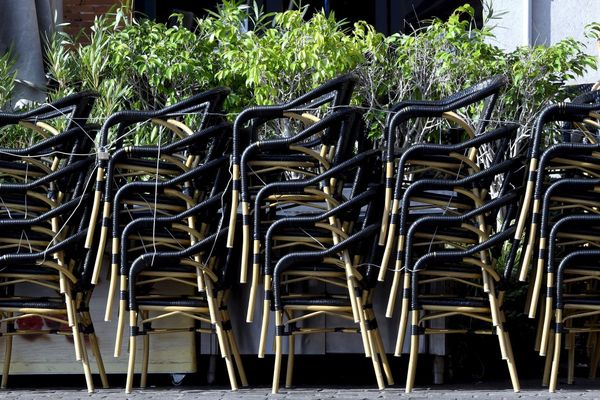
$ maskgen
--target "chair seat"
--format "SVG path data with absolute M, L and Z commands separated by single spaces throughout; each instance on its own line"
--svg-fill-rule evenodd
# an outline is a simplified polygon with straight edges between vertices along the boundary
M 286 306 L 302 306 L 345 307 L 351 307 L 351 303 L 348 298 L 340 297 L 335 297 L 324 295 L 316 295 L 312 296 L 308 295 L 309 296 L 291 297 L 282 297 L 282 303 Z
M 23 298 L 13 297 L 11 298 L 0 298 L 0 309 L 7 308 L 24 308 L 41 309 L 62 310 L 66 310 L 66 305 L 63 299 L 46 297 L 32 298 Z
M 479 298 L 450 297 L 441 296 L 439 297 L 431 297 L 421 296 L 419 299 L 419 305 L 438 306 L 463 307 L 489 307 L 489 302 L 487 299 Z
M 173 296 L 171 297 L 154 296 L 150 297 L 138 297 L 137 302 L 138 306 L 151 306 L 174 307 L 183 307 L 200 308 L 204 308 L 208 306 L 206 300 L 202 298 L 198 297 L 177 297 Z

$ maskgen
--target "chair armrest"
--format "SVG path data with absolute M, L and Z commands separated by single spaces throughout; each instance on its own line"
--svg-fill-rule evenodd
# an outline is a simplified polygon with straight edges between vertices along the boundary
M 93 105 L 95 99 L 99 97 L 98 93 L 90 91 L 83 91 L 85 92 L 76 93 L 66 96 L 53 102 L 40 105 L 34 109 L 23 112 L 10 113 L 6 112 L 0 113 L 0 127 L 17 123 L 24 120 L 45 120 L 65 116 L 65 109 L 72 109 L 73 113 L 72 119 L 86 119 L 80 123 L 84 125 Z M 76 125 L 71 124 L 68 128 L 72 128 Z
M 281 295 L 281 276 L 283 272 L 287 270 L 295 264 L 300 263 L 312 262 L 321 260 L 326 257 L 332 256 L 340 252 L 348 249 L 369 238 L 373 238 L 380 228 L 376 223 L 368 226 L 344 240 L 328 249 L 322 251 L 306 252 L 297 252 L 288 254 L 281 258 L 275 267 L 273 275 L 273 293 L 275 310 L 282 310 Z
M 310 226 L 320 221 L 326 220 L 331 217 L 350 210 L 362 207 L 371 201 L 379 194 L 376 188 L 369 188 L 364 192 L 334 208 L 325 212 L 307 216 L 282 218 L 276 221 L 268 228 L 265 239 L 265 261 L 264 265 L 265 273 L 268 272 L 270 276 L 273 237 L 279 228 L 292 226 L 295 227 Z
M 108 132 L 111 127 L 118 125 L 122 127 L 145 121 L 154 118 L 158 118 L 185 113 L 194 112 L 206 104 L 213 105 L 207 108 L 207 112 L 213 112 L 222 105 L 225 98 L 230 91 L 228 88 L 216 88 L 211 90 L 194 95 L 174 104 L 158 110 L 145 111 L 137 110 L 132 110 L 118 111 L 107 118 L 100 131 L 100 139 L 99 144 L 102 151 L 107 146 Z
M 33 181 L 22 183 L 8 183 L 0 182 L 0 193 L 4 193 L 25 192 L 49 183 L 66 176 L 80 172 L 86 169 L 92 165 L 93 161 L 90 157 L 76 161 L 68 165 L 67 166 Z
M 412 118 L 425 117 L 441 117 L 444 112 L 452 111 L 482 100 L 489 97 L 493 97 L 497 96 L 499 92 L 508 82 L 507 78 L 502 75 L 498 75 L 483 81 L 471 87 L 458 92 L 440 101 L 433 101 L 425 103 L 410 102 L 405 105 L 400 104 L 396 107 L 398 111 L 390 117 L 385 129 L 384 134 L 388 142 L 387 162 L 392 162 L 395 144 L 394 131 L 399 124 Z

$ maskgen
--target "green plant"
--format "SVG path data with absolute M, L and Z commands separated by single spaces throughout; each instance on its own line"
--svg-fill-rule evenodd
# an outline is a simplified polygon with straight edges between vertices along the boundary
M 584 28 L 584 33 L 586 37 L 598 40 L 600 40 L 600 22 L 592 22 L 594 23 L 587 24 Z
M 14 60 L 10 51 L 0 56 L 0 109 L 3 109 L 4 105 L 8 103 L 11 97 L 12 92 L 14 88 L 16 73 L 13 69 L 14 64 Z
M 523 126 L 518 143 L 529 135 L 530 127 L 540 109 L 551 102 L 564 100 L 562 85 L 595 65 L 593 58 L 584 54 L 581 43 L 568 39 L 547 47 L 520 48 L 510 53 L 493 44 L 493 11 L 489 11 L 485 25 L 480 29 L 473 23 L 474 11 L 469 5 L 461 6 L 446 20 L 425 21 L 411 33 L 385 36 L 366 23 L 360 22 L 352 26 L 320 11 L 307 20 L 303 8 L 277 13 L 264 13 L 258 6 L 250 7 L 240 0 L 225 0 L 216 11 L 196 21 L 197 28 L 193 31 L 148 20 L 132 18 L 130 8 L 124 7 L 96 19 L 91 33 L 82 46 L 66 35 L 58 33 L 48 42 L 48 77 L 51 84 L 48 97 L 54 99 L 76 90 L 93 88 L 102 94 L 93 115 L 102 118 L 123 107 L 142 108 L 160 107 L 199 91 L 216 86 L 228 86 L 233 90 L 226 103 L 226 110 L 233 114 L 250 105 L 284 102 L 342 73 L 352 71 L 360 77 L 353 103 L 365 107 L 371 137 L 380 138 L 389 106 L 406 99 L 439 99 L 494 74 L 505 74 L 511 83 L 498 105 L 494 121 L 516 121 Z M 420 140 L 426 129 L 433 129 L 429 120 L 409 126 L 406 144 Z M 461 110 L 462 116 L 468 120 L 477 116 L 478 108 Z M 151 132 L 140 130 L 136 141 L 141 142 L 143 137 L 150 138 Z M 588 34 L 600 32 L 593 23 L 588 29 Z M 517 145 L 514 152 L 522 152 L 524 147 Z

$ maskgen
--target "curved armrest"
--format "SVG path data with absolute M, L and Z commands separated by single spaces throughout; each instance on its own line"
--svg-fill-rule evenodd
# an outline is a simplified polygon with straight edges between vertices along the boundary
M 0 256 L 0 267 L 12 265 L 29 265 L 41 262 L 50 259 L 53 254 L 71 248 L 78 243 L 83 242 L 87 233 L 87 230 L 83 230 L 68 237 L 57 244 L 53 245 L 42 251 L 30 253 L 11 253 Z
M 541 172 L 554 157 L 561 156 L 568 156 L 566 157 L 589 155 L 596 151 L 600 151 L 600 143 L 595 144 L 583 143 L 575 143 L 570 142 L 566 143 L 561 143 L 555 144 L 545 149 L 540 158 L 537 170 Z M 539 172 L 536 176 L 535 186 L 534 199 L 539 199 L 542 197 L 544 174 Z
M 184 113 L 195 112 L 206 104 L 210 104 L 206 112 L 213 112 L 220 108 L 230 91 L 228 88 L 221 87 L 197 94 L 171 105 L 158 110 L 147 111 L 131 110 L 118 111 L 107 118 L 100 131 L 100 148 L 104 149 L 107 144 L 109 129 L 114 126 L 120 124 L 122 127 L 145 121 L 154 118 L 160 118 L 173 115 L 175 116 Z
M 71 138 L 75 138 L 79 135 L 84 135 L 88 132 L 95 132 L 99 129 L 99 125 L 87 125 L 83 127 L 76 127 L 70 128 L 62 132 L 58 135 L 52 136 L 35 143 L 31 146 L 23 148 L 0 148 L 0 156 L 5 159 L 7 155 L 10 156 L 26 156 L 36 155 L 42 152 L 47 151 L 50 147 L 59 145 Z M 93 137 L 88 139 L 92 142 Z
M 357 80 L 356 76 L 352 74 L 346 74 L 332 80 L 289 102 L 279 105 L 263 106 L 251 107 L 244 110 L 236 117 L 234 124 L 233 157 L 233 163 L 238 165 L 241 151 L 239 139 L 242 134 L 242 129 L 245 124 L 254 119 L 259 119 L 264 122 L 275 119 L 283 118 L 285 112 L 305 111 L 306 108 L 316 107 L 329 102 L 335 107 L 349 104 L 352 91 Z
M 277 230 L 283 227 L 294 227 L 311 226 L 318 222 L 351 210 L 359 209 L 374 199 L 379 193 L 376 188 L 369 188 L 355 197 L 326 212 L 307 216 L 283 218 L 274 222 L 267 230 L 265 241 L 265 263 L 264 265 L 265 273 L 270 275 L 273 238 Z
M 412 158 L 424 155 L 447 155 L 453 152 L 458 152 L 483 145 L 501 139 L 510 139 L 517 131 L 519 125 L 515 124 L 509 123 L 491 131 L 477 136 L 476 137 L 460 143 L 450 145 L 428 144 L 418 144 L 410 147 L 403 152 L 397 168 L 394 198 L 399 199 L 401 187 L 400 185 L 403 178 L 405 165 Z M 387 185 L 391 185 L 390 181 Z
M 197 214 L 204 209 L 211 207 L 219 206 L 223 197 L 223 193 L 220 193 L 204 201 L 197 204 L 181 213 L 172 216 L 158 217 L 157 218 L 149 217 L 138 218 L 126 225 L 121 234 L 120 246 L 121 266 L 120 265 L 122 275 L 127 275 L 127 237 L 134 231 L 143 227 L 152 227 L 157 229 L 161 227 L 170 227 L 174 223 L 179 222 L 183 219 Z M 114 236 L 118 232 L 118 229 L 113 229 Z
M 129 269 L 128 276 L 129 303 L 130 309 L 137 309 L 136 288 L 137 277 L 141 272 L 158 264 L 173 263 L 177 263 L 180 259 L 190 257 L 200 252 L 211 249 L 216 241 L 220 240 L 226 237 L 227 233 L 227 227 L 200 241 L 184 250 L 176 252 L 157 252 L 147 253 L 140 256 L 134 261 Z
M 315 262 L 334 255 L 342 251 L 349 249 L 368 238 L 372 238 L 378 231 L 380 227 L 376 224 L 368 226 L 344 240 L 328 249 L 322 251 L 306 252 L 297 252 L 288 254 L 280 259 L 274 269 L 273 278 L 273 290 L 275 310 L 282 310 L 281 293 L 281 276 L 283 272 L 287 270 L 293 265 L 298 263 L 303 264 L 310 262 Z
M 435 216 L 425 216 L 413 222 L 407 232 L 404 258 L 405 260 L 404 265 L 408 266 L 412 265 L 412 241 L 416 233 L 426 226 L 447 227 L 460 227 L 463 223 L 467 222 L 475 217 L 491 212 L 496 211 L 503 207 L 516 203 L 519 199 L 522 193 L 522 188 L 519 190 L 514 190 L 502 196 L 488 202 L 482 206 L 474 209 L 463 214 L 450 216 L 445 215 Z M 509 229 L 505 227 L 503 230 Z
M 349 168 L 361 165 L 371 158 L 376 157 L 382 152 L 375 149 L 360 153 L 349 160 L 345 161 L 317 176 L 307 179 L 282 182 L 277 182 L 269 184 L 260 189 L 255 198 L 255 210 L 254 217 L 255 235 L 258 231 L 260 223 L 260 213 L 256 212 L 259 208 L 265 198 L 270 195 L 276 193 L 285 193 L 287 194 L 302 193 L 305 188 L 321 183 L 325 180 L 347 172 Z
M 591 261 L 597 263 L 600 258 L 600 249 L 581 249 L 572 252 L 564 257 L 561 261 L 557 270 L 556 282 L 556 305 L 557 309 L 562 309 L 564 305 L 563 300 L 563 282 L 565 269 L 569 266 L 577 262 L 581 263 L 582 260 Z
M 114 200 L 114 204 L 118 204 L 120 198 L 126 194 L 134 191 L 138 191 L 155 188 L 162 191 L 166 188 L 170 188 L 185 182 L 197 179 L 209 173 L 214 173 L 215 169 L 225 167 L 229 160 L 228 156 L 222 156 L 220 157 L 190 169 L 173 178 L 163 181 L 136 181 L 127 183 L 117 190 Z M 112 202 L 112 189 L 111 185 L 107 185 L 104 192 L 105 202 Z M 112 174 L 109 169 L 107 177 L 112 179 Z M 107 181 L 111 182 L 108 178 Z
M 550 232 L 549 239 L 548 257 L 547 272 L 551 273 L 555 272 L 554 264 L 555 264 L 555 242 L 560 231 L 568 225 L 578 224 L 580 226 L 588 226 L 595 223 L 600 223 L 600 215 L 584 214 L 576 214 L 563 217 L 554 224 Z
M 431 190 L 451 189 L 458 186 L 461 187 L 476 185 L 483 186 L 488 186 L 496 175 L 508 172 L 522 166 L 522 160 L 519 158 L 513 158 L 495 165 L 464 178 L 456 180 L 446 180 L 424 179 L 415 182 L 408 187 L 404 193 L 401 202 L 401 208 L 400 215 L 401 221 L 400 225 L 405 226 L 411 196 L 420 191 Z M 392 214 L 392 223 L 397 223 L 398 214 Z
M 502 75 L 498 75 L 487 79 L 471 87 L 458 92 L 442 100 L 438 101 L 422 102 L 410 101 L 406 103 L 400 103 L 391 110 L 396 112 L 388 119 L 384 133 L 388 143 L 387 161 L 392 161 L 395 147 L 394 132 L 397 126 L 408 119 L 420 117 L 441 117 L 444 112 L 452 111 L 482 100 L 489 97 L 493 98 L 492 103 L 501 89 L 508 83 L 508 79 Z M 484 110 L 488 114 L 490 110 Z
M 459 262 L 466 258 L 474 255 L 498 245 L 498 244 L 507 240 L 513 235 L 516 229 L 515 224 L 509 228 L 493 235 L 483 242 L 481 242 L 465 250 L 445 251 L 438 251 L 429 253 L 419 258 L 414 264 L 406 265 L 406 269 L 412 272 L 412 299 L 413 307 L 418 304 L 418 292 L 414 288 L 418 287 L 418 273 L 426 268 L 430 264 L 434 263 L 441 260 L 447 262 Z
M 22 228 L 43 222 L 69 213 L 75 210 L 80 206 L 85 206 L 85 203 L 89 198 L 88 194 L 84 196 L 72 199 L 52 209 L 32 218 L 10 218 L 0 219 L 0 228 L 6 229 L 12 227 Z
M 57 180 L 69 175 L 77 173 L 88 168 L 93 163 L 92 159 L 90 157 L 76 161 L 58 170 L 33 181 L 22 183 L 8 183 L 0 182 L 0 193 L 9 192 L 25 192 Z
M 532 132 L 532 139 L 530 143 L 529 157 L 532 159 L 538 160 L 539 156 L 543 130 L 544 126 L 549 122 L 558 121 L 575 121 L 587 116 L 590 112 L 594 112 L 600 110 L 600 103 L 584 104 L 570 102 L 572 103 L 560 103 L 551 105 L 542 110 L 535 123 Z
M 0 127 L 17 123 L 24 120 L 45 120 L 65 116 L 66 114 L 65 109 L 71 109 L 73 114 L 70 119 L 75 122 L 78 119 L 83 119 L 79 124 L 85 124 L 96 98 L 100 97 L 98 93 L 91 91 L 83 91 L 85 92 L 76 93 L 69 95 L 50 103 L 43 104 L 34 109 L 23 112 L 12 113 L 0 112 Z M 77 125 L 71 122 L 67 128 L 72 128 Z

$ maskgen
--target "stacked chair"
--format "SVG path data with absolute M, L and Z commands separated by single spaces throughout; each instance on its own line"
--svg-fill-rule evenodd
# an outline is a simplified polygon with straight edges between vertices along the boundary
M 0 200 L 3 208 L 0 217 L 1 234 L 0 271 L 0 312 L 4 329 L 2 334 L 5 338 L 5 355 L 2 382 L 2 387 L 6 387 L 10 370 L 13 340 L 15 335 L 49 334 L 72 335 L 76 359 L 82 362 L 88 390 L 94 390 L 84 337 L 88 339 L 96 360 L 103 386 L 108 385 L 88 306 L 92 291 L 89 276 L 96 251 L 84 248 L 84 241 L 91 222 L 91 200 L 94 139 L 98 127 L 87 126 L 87 120 L 96 97 L 95 93 L 79 93 L 22 113 L 0 113 L 0 124 L 5 132 L 15 129 L 28 129 L 31 133 L 31 145 L 22 149 L 6 148 L 0 149 Z M 30 328 L 25 322 L 29 317 L 45 322 L 40 328 Z
M 595 376 L 598 362 L 597 319 L 598 312 L 597 270 L 597 259 L 593 257 L 598 247 L 598 205 L 597 188 L 600 181 L 598 171 L 598 139 L 600 96 L 596 90 L 579 96 L 571 102 L 549 106 L 540 113 L 535 125 L 530 150 L 530 168 L 528 190 L 525 199 L 532 206 L 522 208 L 519 224 L 523 226 L 529 225 L 525 249 L 523 253 L 520 276 L 522 280 L 530 279 L 530 290 L 527 307 L 530 317 L 536 317 L 536 310 L 540 310 L 536 350 L 547 357 L 543 383 L 550 386 L 550 392 L 556 391 L 563 335 L 568 353 L 568 383 L 573 383 L 575 366 L 575 335 L 588 332 L 590 376 Z M 545 301 L 539 301 L 544 283 L 546 292 Z
M 503 326 L 501 287 L 505 284 L 505 279 L 493 270 L 499 253 L 498 248 L 490 254 L 490 249 L 505 240 L 505 225 L 510 223 L 510 212 L 515 212 L 519 198 L 519 171 L 523 160 L 509 158 L 510 143 L 516 132 L 517 126 L 508 124 L 491 129 L 489 125 L 495 102 L 507 79 L 498 75 L 439 102 L 408 102 L 398 104 L 389 118 L 386 130 L 387 149 L 386 156 L 386 200 L 379 242 L 384 247 L 379 279 L 385 279 L 387 269 L 393 269 L 394 273 L 386 314 L 387 318 L 393 316 L 398 293 L 402 293 L 398 334 L 394 354 L 399 357 L 403 351 L 405 334 L 410 318 L 411 322 L 411 340 L 409 370 L 406 387 L 407 393 L 413 389 L 419 335 L 433 333 L 470 333 L 464 327 L 435 330 L 430 321 L 451 316 L 446 323 L 451 324 L 455 320 L 464 325 L 464 318 L 492 322 L 493 331 L 498 334 L 502 357 L 507 360 L 514 389 L 520 390 L 509 341 Z M 418 143 L 396 143 L 408 121 L 417 118 L 431 118 L 444 119 L 459 126 L 445 131 L 425 132 Z M 454 253 L 469 257 L 475 254 L 481 255 L 479 264 L 449 256 L 450 265 L 431 268 L 427 257 L 438 252 Z M 501 232 L 488 217 L 490 204 L 494 204 L 504 191 L 510 195 L 504 202 L 499 202 L 506 218 Z M 473 107 L 478 104 L 482 111 L 475 127 L 460 117 L 460 108 Z M 470 296 L 461 303 L 457 298 L 466 293 Z M 447 229 L 441 221 L 452 221 Z M 476 333 L 488 333 L 490 329 L 486 328 Z M 496 238 L 486 246 L 491 237 Z
M 414 384 L 420 336 L 432 334 L 495 334 L 498 338 L 501 355 L 507 364 L 513 388 L 517 392 L 520 388 L 509 338 L 504 326 L 505 318 L 502 307 L 505 287 L 510 278 L 517 250 L 509 247 L 503 273 L 499 273 L 499 260 L 502 250 L 510 241 L 516 227 L 514 222 L 522 194 L 521 188 L 514 183 L 522 183 L 522 174 L 516 173 L 522 165 L 522 160 L 510 159 L 456 181 L 420 180 L 408 189 L 402 201 L 421 197 L 428 190 L 444 190 L 474 201 L 475 205 L 459 215 L 432 215 L 420 217 L 412 223 L 406 234 L 404 267 L 410 276 L 410 286 L 404 290 L 409 292 L 410 300 L 409 310 L 411 342 L 406 391 L 410 393 Z M 493 199 L 488 198 L 489 186 L 499 178 L 503 183 L 499 196 Z M 440 318 L 447 319 L 444 328 L 432 326 L 431 322 Z M 407 213 L 406 207 L 401 213 Z M 428 245 L 423 249 L 423 242 Z
M 108 237 L 112 238 L 109 294 L 105 319 L 111 319 L 114 294 L 119 286 L 118 324 L 114 355 L 120 355 L 127 313 L 130 318 L 129 358 L 126 391 L 132 391 L 135 362 L 136 338 L 143 335 L 142 387 L 146 387 L 149 358 L 149 335 L 181 331 L 181 328 L 153 328 L 152 323 L 157 320 L 170 321 L 170 317 L 186 317 L 194 323 L 189 332 L 216 333 L 221 353 L 226 362 L 232 389 L 237 389 L 236 366 L 243 386 L 248 385 L 230 326 L 226 308 L 228 284 L 226 270 L 236 257 L 235 251 L 225 251 L 223 244 L 223 213 L 231 194 L 226 192 L 229 182 L 229 156 L 231 144 L 231 124 L 224 121 L 221 108 L 228 93 L 228 89 L 212 89 L 160 110 L 150 111 L 122 111 L 110 116 L 101 128 L 95 198 L 92 215 L 97 217 L 102 207 L 102 227 L 99 233 L 99 248 L 103 250 Z M 93 284 L 98 281 L 103 260 L 102 251 L 98 251 L 92 278 Z M 149 143 L 142 145 L 139 132 L 150 132 L 146 139 Z M 171 263 L 161 262 L 165 251 Z
M 282 336 L 289 336 L 288 361 L 286 386 L 290 386 L 294 360 L 295 336 L 336 330 L 331 327 L 316 327 L 315 317 L 332 314 L 351 321 L 352 327 L 337 329 L 338 332 L 360 332 L 366 356 L 372 357 L 379 388 L 384 388 L 382 364 L 390 384 L 392 378 L 370 306 L 373 270 L 359 265 L 362 259 L 371 266 L 374 249 L 367 245 L 359 246 L 360 250 L 347 247 L 372 240 L 374 204 L 379 180 L 379 151 L 370 150 L 372 144 L 367 141 L 360 111 L 347 106 L 356 79 L 350 74 L 331 81 L 299 98 L 282 105 L 250 108 L 240 114 L 234 123 L 233 192 L 229 234 L 233 239 L 237 219 L 237 203 L 241 198 L 242 218 L 242 244 L 240 280 L 245 283 L 249 264 L 253 263 L 247 321 L 253 321 L 255 304 L 262 272 L 264 300 L 258 354 L 264 358 L 271 313 L 275 311 L 275 349 L 276 357 L 272 392 L 278 392 L 282 353 Z M 282 119 L 296 130 L 294 134 L 286 134 L 280 128 Z M 360 188 L 366 189 L 370 181 L 375 185 L 369 189 L 369 196 L 359 198 Z M 291 252 L 299 257 L 293 261 L 281 261 Z M 309 261 L 305 266 L 299 261 L 306 251 Z M 365 231 L 346 243 L 363 226 Z M 228 240 L 230 247 L 241 246 L 234 241 Z M 279 261 L 286 264 L 278 274 Z M 317 285 L 318 293 L 311 292 Z M 330 294 L 332 287 L 338 289 Z
M 127 394 L 133 390 L 138 339 L 142 338 L 141 387 L 147 386 L 151 335 L 181 332 L 214 334 L 233 390 L 248 385 L 228 310 L 228 302 L 236 283 L 249 283 L 246 322 L 254 321 L 258 298 L 262 301 L 258 357 L 266 355 L 269 332 L 274 332 L 273 393 L 278 393 L 287 338 L 286 388 L 292 386 L 297 337 L 318 333 L 354 333 L 359 338 L 380 389 L 394 383 L 373 306 L 375 287 L 393 271 L 385 316 L 400 315 L 394 355 L 402 355 L 408 330 L 410 338 L 406 393 L 414 388 L 421 337 L 436 334 L 495 334 L 515 392 L 520 388 L 503 307 L 506 290 L 518 265 L 519 280 L 530 280 L 526 309 L 531 318 L 539 316 L 536 349 L 547 357 L 543 383 L 556 390 L 564 336 L 568 353 L 568 383 L 574 382 L 576 334 L 585 334 L 592 378 L 600 362 L 600 293 L 597 282 L 600 275 L 600 202 L 597 197 L 600 186 L 600 93 L 587 91 L 570 102 L 549 106 L 540 113 L 530 139 L 527 159 L 511 155 L 518 125 L 492 123 L 495 104 L 508 80 L 503 76 L 493 77 L 439 101 L 403 101 L 390 109 L 381 149 L 367 137 L 362 110 L 349 105 L 357 78 L 349 73 L 284 104 L 247 108 L 230 124 L 221 111 L 229 89 L 216 88 L 155 111 L 121 111 L 109 116 L 101 127 L 87 124 L 96 94 L 82 92 L 22 113 L 0 113 L 0 133 L 18 129 L 33 132 L 25 148 L 0 148 L 0 320 L 6 347 L 1 387 L 7 387 L 14 336 L 49 333 L 73 336 L 76 360 L 81 360 L 89 392 L 94 390 L 85 341 L 94 353 L 103 387 L 108 384 L 88 307 L 94 286 L 101 280 L 103 263 L 110 264 L 105 321 L 118 314 L 114 356 L 120 356 L 128 324 Z M 24 319 L 41 318 L 48 329 L 27 329 Z M 464 109 L 481 111 L 475 122 L 462 117 Z M 186 319 L 188 326 L 172 324 L 173 317 Z

